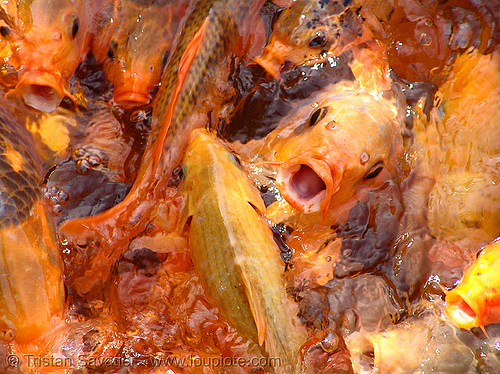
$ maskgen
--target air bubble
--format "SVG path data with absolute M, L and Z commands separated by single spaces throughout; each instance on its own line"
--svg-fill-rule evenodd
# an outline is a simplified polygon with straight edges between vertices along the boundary
M 427 34 L 426 33 L 422 33 L 420 37 L 420 42 L 423 46 L 427 46 L 431 45 L 432 41 L 431 37 Z

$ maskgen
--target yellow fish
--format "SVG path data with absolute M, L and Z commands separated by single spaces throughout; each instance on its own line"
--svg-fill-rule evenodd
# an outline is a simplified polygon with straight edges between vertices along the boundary
M 306 107 L 287 121 L 295 126 L 294 130 L 276 144 L 276 163 L 278 167 L 276 182 L 281 194 L 291 206 L 300 211 L 308 214 L 322 212 L 324 216 L 327 211 L 337 208 L 350 201 L 361 190 L 378 186 L 384 181 L 396 175 L 403 152 L 401 129 L 396 121 L 395 107 L 390 102 L 373 95 L 368 90 L 347 85 L 321 97 L 310 106 Z
M 206 132 L 194 131 L 184 159 L 183 191 L 187 195 L 186 214 L 190 223 L 189 238 L 193 262 L 208 292 L 226 317 L 243 335 L 263 344 L 271 357 L 280 357 L 288 366 L 295 367 L 300 347 L 307 340 L 307 334 L 297 317 L 297 307 L 286 295 L 283 277 L 284 265 L 280 257 L 280 250 L 274 241 L 272 232 L 262 217 L 265 207 L 257 190 L 249 181 L 237 158 Z
M 500 238 L 498 238 L 483 248 L 476 261 L 470 264 L 456 288 L 450 291 L 446 295 L 446 311 L 449 317 L 461 328 L 468 329 L 487 325 L 491 323 L 500 323 Z

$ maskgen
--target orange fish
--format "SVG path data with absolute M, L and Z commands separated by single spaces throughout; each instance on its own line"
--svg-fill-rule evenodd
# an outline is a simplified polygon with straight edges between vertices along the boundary
M 390 102 L 374 96 L 365 90 L 347 86 L 344 90 L 333 92 L 305 108 L 290 122 L 298 125 L 276 150 L 278 169 L 276 182 L 281 194 L 291 206 L 304 213 L 326 212 L 327 210 L 338 207 L 351 200 L 359 191 L 368 187 L 380 186 L 381 182 L 394 175 L 399 163 L 399 159 L 403 153 L 401 130 L 396 122 L 396 111 Z
M 56 320 L 62 321 L 64 298 L 60 259 L 55 241 L 55 231 L 46 215 L 41 196 L 39 169 L 39 161 L 33 152 L 34 146 L 24 127 L 16 122 L 10 113 L 6 112 L 7 102 L 2 98 L 0 108 L 0 335 L 19 344 L 31 343 L 53 327 Z
M 114 86 L 114 102 L 125 109 L 148 104 L 152 98 L 151 92 L 160 83 L 161 74 L 170 54 L 175 37 L 181 20 L 189 4 L 189 0 L 176 1 L 164 0 L 154 1 L 150 6 L 140 6 L 135 0 L 117 0 L 103 15 L 100 22 L 101 26 L 92 45 L 92 52 L 103 64 L 103 69 L 108 79 Z
M 296 0 L 281 13 L 273 28 L 267 44 L 260 57 L 254 60 L 276 79 L 279 78 L 281 70 L 291 68 L 298 65 L 310 65 L 323 61 L 329 56 L 333 55 L 332 50 L 340 54 L 343 47 L 352 42 L 361 35 L 361 21 L 353 10 L 349 6 L 351 1 L 340 2 L 336 1 L 312 0 Z
M 0 36 L 10 44 L 12 53 L 7 62 L 18 70 L 18 82 L 13 92 L 21 96 L 26 104 L 36 109 L 46 112 L 53 112 L 65 96 L 74 100 L 71 94 L 68 90 L 69 80 L 78 66 L 83 60 L 89 51 L 91 38 L 95 27 L 93 17 L 99 7 L 100 1 L 68 0 L 46 0 L 18 1 L 17 6 L 12 5 L 13 1 L 9 0 L 2 3 L 6 10 L 14 12 L 7 17 L 4 11 L 3 18 L 6 25 L 0 26 Z
M 470 264 L 459 283 L 455 288 L 446 294 L 446 311 L 448 315 L 460 328 L 469 329 L 476 327 L 481 327 L 493 323 L 500 323 L 500 237 L 489 244 L 483 247 L 475 262 Z
M 78 241 L 80 247 L 87 247 L 87 251 L 96 251 L 90 260 L 86 258 L 84 252 L 72 252 L 81 258 L 73 257 L 72 262 L 85 261 L 86 274 L 74 280 L 78 293 L 86 293 L 101 280 L 106 278 L 112 265 L 131 238 L 145 230 L 151 217 L 158 206 L 158 199 L 172 199 L 172 190 L 167 187 L 167 181 L 171 178 L 173 170 L 181 162 L 191 131 L 207 125 L 207 105 L 218 106 L 225 93 L 216 90 L 218 95 L 210 95 L 213 80 L 207 79 L 213 72 L 212 67 L 217 66 L 219 72 L 227 68 L 228 64 L 221 64 L 241 38 L 240 33 L 227 31 L 238 29 L 240 25 L 257 19 L 264 0 L 255 0 L 251 2 L 240 0 L 223 1 L 219 0 L 198 0 L 184 25 L 179 39 L 163 74 L 160 88 L 153 105 L 153 126 L 138 175 L 127 197 L 116 206 L 96 216 L 64 222 L 60 227 L 61 236 L 69 248 L 76 248 Z M 210 97 L 200 105 L 200 99 Z

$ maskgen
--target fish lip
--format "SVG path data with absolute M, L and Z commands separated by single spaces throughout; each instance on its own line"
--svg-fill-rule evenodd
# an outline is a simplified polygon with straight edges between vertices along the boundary
M 72 96 L 65 89 L 61 82 L 61 79 L 56 75 L 50 72 L 35 70 L 28 70 L 22 74 L 21 79 L 17 85 L 16 84 L 15 92 L 21 96 L 26 104 L 27 105 L 44 112 L 50 113 L 56 110 L 63 98 L 67 95 Z
M 313 213 L 326 210 L 329 206 L 332 195 L 337 191 L 340 183 L 340 178 L 334 179 L 331 166 L 325 161 L 311 157 L 299 156 L 287 161 L 281 165 L 278 171 L 276 181 L 281 194 L 290 205 L 299 210 L 305 213 Z M 319 179 L 323 182 L 325 188 L 316 188 L 318 191 L 310 197 L 304 196 L 306 194 L 297 190 L 294 178 L 304 165 L 312 170 L 307 170 L 305 177 L 315 177 L 311 175 L 311 171 L 315 174 L 318 179 L 312 183 L 319 185 Z M 338 174 L 335 170 L 335 174 Z
M 464 287 L 459 286 L 446 294 L 446 305 L 445 309 L 447 314 L 454 323 L 459 327 L 463 329 L 470 329 L 483 324 L 483 313 L 480 311 L 486 306 L 481 307 L 479 300 L 473 295 L 486 292 L 486 288 L 479 286 L 480 290 L 476 291 L 477 287 L 468 287 L 471 291 L 466 290 Z M 474 312 L 474 317 L 470 314 Z
M 148 91 L 148 95 L 142 92 L 134 91 L 114 91 L 113 95 L 114 97 L 114 102 L 119 106 L 124 109 L 131 109 L 138 106 L 146 105 L 150 103 L 151 97 Z

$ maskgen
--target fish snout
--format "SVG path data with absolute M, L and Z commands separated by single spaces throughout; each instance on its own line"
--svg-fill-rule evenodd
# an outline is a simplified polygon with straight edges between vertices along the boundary
M 70 93 L 65 90 L 60 78 L 53 74 L 47 72 L 43 72 L 35 70 L 31 70 L 23 73 L 20 80 L 14 91 L 22 97 L 26 105 L 33 107 L 35 109 L 48 113 L 54 112 L 62 100 L 66 95 L 72 98 Z
M 337 170 L 332 169 L 327 162 L 313 158 L 307 157 L 297 157 L 286 162 L 280 166 L 277 176 L 277 184 L 281 194 L 293 207 L 305 213 L 313 213 L 326 210 L 329 206 L 332 195 L 338 191 L 342 173 Z
M 486 308 L 486 299 L 487 291 L 486 287 L 479 282 L 470 281 L 467 285 L 460 285 L 446 294 L 446 312 L 452 321 L 459 327 L 465 329 L 469 329 L 488 324 L 485 320 Z
M 149 104 L 150 100 L 150 95 L 141 92 L 126 91 L 128 92 L 114 92 L 114 100 L 117 105 L 124 109 L 131 109 L 136 107 L 145 105 Z
M 285 62 L 285 56 L 287 56 L 289 48 L 288 48 L 279 41 L 275 41 L 271 44 L 268 44 L 264 49 L 260 57 L 256 58 L 255 62 L 259 65 L 275 79 L 279 80 L 281 75 L 281 71 Z
M 126 76 L 119 79 L 110 79 L 114 85 L 113 95 L 115 103 L 123 109 L 131 109 L 135 107 L 149 104 L 151 99 L 150 89 L 154 86 L 145 78 L 142 80 L 137 77 L 126 77 Z

